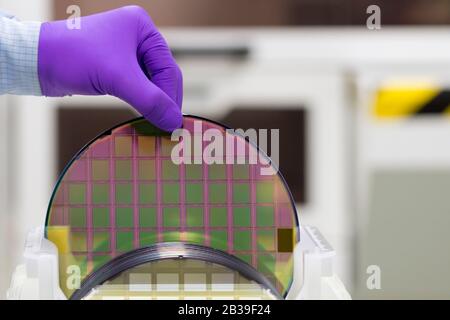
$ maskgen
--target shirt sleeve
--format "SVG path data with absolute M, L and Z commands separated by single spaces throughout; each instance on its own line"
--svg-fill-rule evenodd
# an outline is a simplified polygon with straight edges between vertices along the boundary
M 0 94 L 33 95 L 41 95 L 41 90 L 38 75 L 38 47 L 39 35 L 41 22 L 20 22 L 13 17 L 0 11 Z

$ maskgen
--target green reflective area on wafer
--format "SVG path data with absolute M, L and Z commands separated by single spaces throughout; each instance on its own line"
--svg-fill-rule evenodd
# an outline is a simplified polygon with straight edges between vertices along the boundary
M 47 237 L 58 246 L 63 267 L 74 264 L 80 267 L 82 279 L 112 259 L 129 251 L 161 242 L 183 242 L 207 246 L 232 254 L 250 265 L 270 279 L 282 295 L 286 295 L 293 278 L 293 251 L 298 239 L 298 225 L 295 206 L 281 174 L 261 175 L 261 167 L 268 164 L 249 163 L 249 150 L 257 149 L 238 135 L 232 135 L 235 142 L 245 145 L 243 156 L 237 147 L 233 149 L 237 157 L 248 160 L 245 164 L 223 163 L 174 163 L 171 152 L 184 141 L 172 141 L 170 135 L 159 130 L 143 119 L 138 119 L 109 130 L 109 134 L 100 136 L 79 152 L 67 167 L 59 179 L 50 202 L 47 219 Z M 185 115 L 183 129 L 192 134 L 192 144 L 199 128 L 205 132 L 211 128 L 225 137 L 227 128 L 209 121 Z M 69 295 L 74 291 L 65 286 L 66 276 L 60 271 L 62 290 Z M 207 143 L 203 140 L 200 144 L 203 151 L 207 148 Z

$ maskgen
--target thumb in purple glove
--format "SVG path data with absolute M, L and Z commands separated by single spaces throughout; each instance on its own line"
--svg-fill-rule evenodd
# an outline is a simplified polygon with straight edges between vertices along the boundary
M 181 126 L 182 120 L 181 108 L 182 100 L 182 74 L 163 38 L 144 9 L 136 6 L 129 6 L 81 18 L 80 29 L 68 29 L 65 21 L 48 22 L 41 25 L 38 52 L 38 71 L 42 94 L 53 97 L 76 94 L 87 95 L 113 95 L 130 104 L 148 120 L 163 130 L 171 131 Z

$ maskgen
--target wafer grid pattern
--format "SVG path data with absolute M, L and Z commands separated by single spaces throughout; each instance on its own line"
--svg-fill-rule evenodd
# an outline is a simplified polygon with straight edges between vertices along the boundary
M 109 300 L 113 299 L 132 300 L 168 299 L 175 300 L 206 300 L 223 299 L 238 300 L 249 299 L 253 300 L 262 299 L 275 299 L 272 295 L 258 284 L 247 279 L 237 272 L 213 263 L 191 260 L 165 260 L 145 264 L 122 273 L 115 278 L 93 289 L 86 299 L 97 300 Z
M 170 136 L 152 135 L 137 129 L 141 122 L 115 129 L 111 134 L 96 141 L 70 166 L 60 184 L 50 210 L 49 226 L 70 226 L 70 236 L 71 252 L 83 267 L 83 274 L 89 273 L 113 258 L 128 251 L 160 242 L 181 241 L 204 245 L 225 251 L 242 259 L 264 274 L 282 291 L 287 287 L 292 266 L 292 250 L 295 239 L 295 212 L 285 187 L 278 175 L 262 176 L 259 164 L 203 164 L 174 164 L 171 158 L 171 152 L 176 142 L 170 140 Z M 194 118 L 186 118 L 183 126 L 192 130 Z M 218 127 L 204 121 L 203 130 Z M 203 150 L 207 144 L 203 141 Z

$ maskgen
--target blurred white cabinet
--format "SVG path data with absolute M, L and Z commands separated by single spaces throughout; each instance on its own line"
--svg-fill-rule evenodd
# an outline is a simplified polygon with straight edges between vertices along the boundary
M 400 83 L 404 86 L 419 86 L 431 82 L 444 88 L 450 88 L 450 49 L 447 61 L 422 63 L 414 60 L 399 64 L 394 68 L 388 65 L 366 67 L 356 76 L 357 99 L 355 140 L 357 165 L 355 169 L 355 201 L 357 228 L 355 283 L 355 296 L 359 298 L 374 299 L 450 299 L 450 293 L 450 216 L 450 199 L 448 195 L 450 191 L 450 118 L 444 114 L 424 115 L 412 115 L 396 118 L 379 118 L 374 115 L 375 93 L 387 83 L 393 85 Z M 369 276 L 366 271 L 371 264 L 379 267 L 381 278 L 381 289 L 370 290 L 366 285 L 366 281 Z

